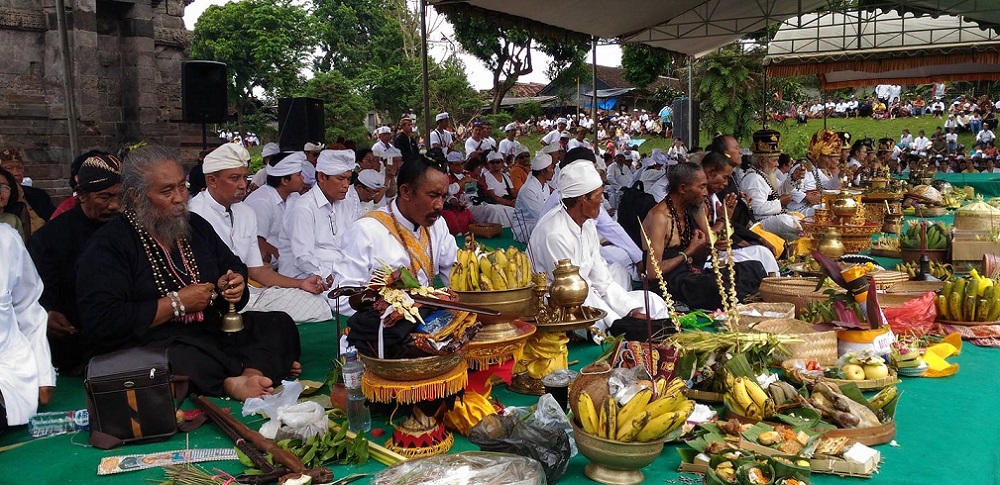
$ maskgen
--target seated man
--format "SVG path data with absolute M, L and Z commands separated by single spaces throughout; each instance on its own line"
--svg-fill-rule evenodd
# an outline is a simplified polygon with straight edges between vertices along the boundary
M 705 213 L 705 205 L 708 198 L 708 183 L 704 172 L 700 166 L 687 162 L 676 165 L 669 175 L 671 192 L 649 212 L 642 223 L 649 240 L 647 258 L 659 258 L 658 269 L 662 272 L 658 275 L 652 264 L 646 264 L 646 276 L 651 282 L 662 277 L 666 279 L 667 287 L 674 299 L 693 309 L 713 310 L 722 308 L 722 301 L 715 273 L 704 269 L 710 255 L 707 220 Z M 763 266 L 758 261 L 743 261 L 735 265 L 737 295 L 740 300 L 756 292 L 765 273 Z M 731 197 L 727 201 L 734 207 L 736 201 Z M 724 280 L 729 278 L 727 272 L 721 272 Z M 723 240 L 722 245 L 729 244 Z
M 308 163 L 289 156 L 268 163 L 263 170 L 266 174 L 265 184 L 247 196 L 244 202 L 252 209 L 257 221 L 257 239 L 263 261 L 277 267 L 280 254 L 278 249 L 280 232 L 286 209 L 295 198 L 299 197 L 304 186 L 303 163 Z
M 642 252 L 638 246 L 619 223 L 611 217 L 602 203 L 594 224 L 601 241 L 600 251 L 608 266 L 614 281 L 624 288 L 630 288 L 633 276 L 637 276 L 634 266 L 642 260 Z M 565 167 L 570 161 L 584 160 L 591 161 L 595 158 L 594 153 L 585 148 L 578 148 L 573 151 L 567 152 L 557 167 Z M 547 214 L 559 206 L 563 198 L 558 190 L 553 190 L 539 214 Z
M 0 151 L 0 167 L 9 172 L 13 175 L 17 186 L 13 188 L 18 191 L 17 199 L 24 203 L 24 208 L 27 212 L 27 218 L 28 224 L 23 229 L 25 234 L 29 235 L 41 228 L 50 218 L 55 208 L 48 193 L 43 189 L 23 185 L 25 174 L 23 159 L 19 151 L 7 148 Z
M 328 289 L 328 284 L 316 274 L 298 280 L 281 275 L 263 263 L 258 238 L 257 220 L 250 206 L 241 202 L 245 194 L 247 185 L 246 178 L 250 155 L 246 148 L 237 144 L 224 144 L 205 156 L 204 167 L 207 188 L 191 199 L 188 205 L 190 211 L 200 216 L 212 226 L 219 237 L 247 268 L 248 276 L 252 281 L 266 289 L 276 287 L 284 290 L 260 290 L 251 286 L 251 301 L 242 311 L 283 311 L 299 322 L 330 320 L 326 296 L 315 296 Z M 320 308 L 316 309 L 318 300 Z
M 50 352 L 46 336 L 46 311 L 39 303 L 43 284 L 18 233 L 7 224 L 0 224 L 0 260 L 4 261 L 0 268 L 0 434 L 8 426 L 25 425 L 37 412 L 38 406 L 48 404 L 56 381 L 56 373 L 51 362 Z
M 461 152 L 453 151 L 447 154 L 446 160 L 448 168 L 449 183 L 448 192 L 442 212 L 442 216 L 445 220 L 451 234 L 461 235 L 467 233 L 474 218 L 471 209 L 477 188 L 477 182 L 471 173 L 465 170 L 465 165 Z M 436 159 L 444 157 L 440 150 L 433 149 L 428 152 L 428 156 Z M 489 208 L 485 204 L 483 208 Z
M 559 260 L 568 259 L 575 265 L 579 266 L 579 274 L 588 282 L 590 290 L 584 305 L 602 309 L 608 313 L 607 317 L 594 325 L 599 331 L 606 331 L 614 321 L 626 316 L 644 318 L 645 299 L 642 291 L 631 292 L 613 279 L 609 266 L 601 252 L 601 241 L 594 221 L 601 213 L 603 201 L 603 181 L 592 160 L 580 159 L 563 166 L 557 183 L 558 189 L 550 198 L 559 196 L 561 202 L 560 206 L 548 212 L 540 219 L 527 245 L 534 272 L 545 272 L 551 282 L 552 272 Z M 652 293 L 649 302 L 653 318 L 663 318 L 667 317 L 665 305 L 661 298 Z M 574 153 L 569 152 L 566 159 L 573 160 Z
M 486 199 L 484 203 L 491 205 L 502 214 L 498 222 L 504 227 L 512 227 L 515 199 L 512 182 L 509 177 L 504 171 L 504 162 L 499 153 L 491 151 L 487 156 L 487 171 L 483 173 L 479 189 Z
M 245 290 L 246 266 L 233 254 L 205 219 L 187 211 L 188 194 L 183 170 L 172 152 L 156 147 L 143 147 L 128 154 L 122 172 L 125 213 L 110 221 L 93 235 L 77 266 L 77 298 L 83 342 L 100 353 L 137 346 L 167 349 L 173 373 L 190 376 L 193 392 L 212 395 L 227 395 L 240 401 L 272 391 L 275 382 L 299 371 L 299 337 L 293 321 L 284 313 L 244 313 L 244 330 L 228 334 L 221 330 L 222 318 L 232 304 L 241 309 L 250 297 Z
M 752 151 L 752 162 L 744 173 L 740 183 L 740 190 L 751 199 L 751 211 L 755 220 L 759 222 L 764 230 L 778 235 L 788 241 L 796 240 L 801 232 L 801 226 L 797 218 L 787 214 L 785 209 L 792 200 L 792 194 L 781 195 L 774 174 L 780 152 L 778 145 L 779 134 L 775 131 L 762 130 L 754 134 L 754 145 Z
M 101 227 L 121 212 L 120 198 L 121 182 L 121 162 L 116 156 L 102 152 L 83 159 L 77 174 L 76 197 L 78 204 L 62 215 L 53 219 L 33 235 L 29 241 L 28 248 L 44 284 L 44 290 L 39 301 L 48 313 L 48 336 L 54 364 L 63 375 L 80 375 L 86 363 L 87 352 L 80 343 L 79 334 L 80 324 L 76 300 L 77 262 L 92 235 Z
M 339 259 L 339 244 L 341 236 L 357 217 L 355 211 L 350 210 L 345 200 L 356 164 L 354 150 L 323 150 L 319 156 L 316 168 L 316 184 L 305 194 L 293 201 L 286 212 L 279 240 L 281 244 L 279 248 L 283 257 L 279 267 L 279 274 L 294 278 L 305 278 L 315 274 L 325 279 L 333 273 L 334 266 Z
M 542 210 L 551 192 L 548 182 L 552 179 L 554 172 L 551 156 L 540 152 L 531 162 L 531 174 L 526 182 L 522 187 L 515 204 L 514 224 L 513 229 L 515 239 L 519 242 L 527 242 L 539 218 L 543 215 Z
M 343 236 L 341 249 L 342 257 L 335 266 L 335 279 L 340 286 L 364 286 L 370 281 L 376 269 L 386 265 L 393 268 L 405 267 L 423 285 L 431 285 L 439 274 L 444 285 L 448 285 L 452 266 L 457 260 L 457 244 L 441 215 L 450 179 L 442 166 L 429 159 L 418 157 L 409 161 L 401 167 L 397 181 L 399 196 L 388 205 L 363 216 L 347 228 Z M 343 314 L 350 315 L 355 312 L 343 300 L 339 308 Z
M 349 189 L 345 200 L 356 214 L 355 219 L 379 207 L 385 206 L 388 202 L 389 197 L 386 195 L 385 178 L 383 174 L 375 170 L 367 169 L 359 172 L 357 176 L 357 181 Z

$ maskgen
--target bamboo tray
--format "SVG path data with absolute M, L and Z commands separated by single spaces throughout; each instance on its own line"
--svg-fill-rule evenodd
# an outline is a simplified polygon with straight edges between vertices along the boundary
M 838 429 L 827 431 L 824 435 L 828 437 L 846 437 L 857 441 L 868 446 L 872 446 L 890 442 L 896 435 L 897 428 L 894 420 L 890 420 L 880 426 L 865 428 Z
M 839 385 L 851 383 L 855 384 L 861 391 L 876 391 L 901 382 L 898 378 L 897 374 L 894 370 L 890 369 L 889 375 L 883 378 L 876 379 L 854 380 L 849 380 L 824 377 L 818 377 L 818 380 Z M 805 364 L 805 359 L 788 359 L 783 362 L 782 366 L 788 378 L 798 383 L 802 383 L 804 379 L 795 363 Z

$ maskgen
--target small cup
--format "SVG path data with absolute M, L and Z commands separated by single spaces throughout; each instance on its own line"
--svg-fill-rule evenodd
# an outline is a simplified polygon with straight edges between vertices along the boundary
M 550 373 L 541 379 L 545 392 L 551 394 L 564 410 L 568 408 L 568 390 L 570 383 L 577 377 L 577 372 L 570 370 L 557 370 Z

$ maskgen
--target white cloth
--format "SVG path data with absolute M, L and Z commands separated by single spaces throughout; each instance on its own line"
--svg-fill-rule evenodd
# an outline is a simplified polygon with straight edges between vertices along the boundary
M 509 187 L 513 188 L 513 184 L 509 177 L 506 173 L 501 172 L 501 177 L 498 179 L 491 171 L 484 174 L 483 179 L 485 182 L 488 189 L 492 191 L 495 196 L 500 197 L 510 195 L 510 192 L 506 189 Z
M 466 139 L 464 147 L 467 159 L 472 155 L 474 151 L 481 150 L 485 151 L 489 148 L 489 144 L 486 139 L 476 140 L 472 137 Z
M 402 246 L 382 224 L 373 218 L 363 217 L 348 228 L 345 233 L 341 250 L 342 258 L 336 266 L 335 281 L 340 286 L 362 286 L 367 284 L 376 268 L 386 265 L 393 268 L 410 267 L 411 261 L 407 249 Z M 429 229 L 431 254 L 436 270 L 445 286 L 449 285 L 451 267 L 456 262 L 458 249 L 455 237 L 450 234 L 444 219 L 440 217 Z M 390 212 L 395 215 L 401 229 L 409 232 L 420 239 L 421 231 L 401 215 L 395 201 L 388 206 L 377 210 L 381 212 Z M 427 275 L 421 270 L 415 276 L 422 285 L 431 285 L 435 275 Z M 340 305 L 341 314 L 352 315 L 355 311 L 343 300 Z
M 349 203 L 342 200 L 335 203 L 330 203 L 318 186 L 314 186 L 307 193 L 291 202 L 286 211 L 279 240 L 279 251 L 282 255 L 279 270 L 280 274 L 295 278 L 303 278 L 314 274 L 325 278 L 334 272 L 334 268 L 340 257 L 340 239 L 350 224 L 354 213 L 349 210 Z
M 759 261 L 762 265 L 768 274 L 780 274 L 780 269 L 773 252 L 764 246 L 760 245 L 751 245 L 746 247 L 733 249 L 733 261 L 737 263 L 747 261 Z M 716 194 L 711 194 L 712 222 L 713 224 L 720 218 L 715 208 L 720 204 L 720 200 Z M 706 263 L 705 268 L 711 267 L 711 258 Z
M 381 159 L 385 159 L 385 152 L 390 149 L 394 148 L 391 141 L 386 141 L 378 140 L 372 147 L 372 153 L 377 157 Z
M 47 326 L 47 313 L 38 302 L 44 286 L 18 233 L 7 224 L 0 224 L 0 285 L 0 390 L 5 402 L 8 426 L 23 425 L 37 412 L 39 387 L 56 385 L 56 373 L 51 363 L 51 354 L 46 336 Z
M 603 185 L 603 181 L 594 164 L 588 160 L 578 160 L 572 162 L 561 169 L 557 182 L 557 188 L 564 198 L 572 198 L 582 196 L 590 193 L 599 188 Z
M 582 147 L 594 151 L 592 146 L 590 142 L 585 139 L 581 141 L 574 138 L 570 140 L 567 144 L 567 151 L 571 150 L 575 148 Z
M 354 170 L 357 166 L 354 151 L 349 149 L 341 150 L 328 150 L 321 151 L 317 160 L 316 171 L 329 175 L 339 175 Z
M 784 180 L 781 193 L 786 194 L 791 194 L 792 199 L 786 207 L 791 211 L 795 211 L 806 214 L 803 211 L 810 209 L 809 203 L 805 200 L 807 191 L 817 190 L 816 180 L 812 171 L 808 170 L 804 170 L 804 176 L 798 181 L 794 181 L 791 175 L 797 171 L 803 165 L 800 163 L 793 166 Z
M 250 159 L 250 154 L 242 144 L 227 143 L 221 145 L 205 156 L 203 166 L 203 172 L 206 174 L 214 173 L 221 170 L 246 167 Z
M 565 209 L 560 207 L 542 217 L 531 236 L 528 246 L 528 252 L 535 272 L 546 272 L 550 283 L 552 279 L 552 270 L 560 259 L 569 259 L 580 268 L 579 273 L 588 283 L 590 290 L 584 305 L 602 309 L 608 312 L 607 317 L 594 325 L 601 330 L 605 330 L 616 320 L 627 315 L 634 309 L 644 309 L 644 296 L 642 291 L 629 291 L 614 281 L 609 265 L 601 254 L 600 238 L 593 220 L 588 220 L 581 226 L 574 222 Z M 666 318 L 666 308 L 662 298 L 650 292 L 649 296 L 652 318 Z
M 515 140 L 504 138 L 499 142 L 498 151 L 502 156 L 506 157 L 510 156 L 511 157 L 515 156 L 520 149 L 521 144 Z
M 543 145 L 558 145 L 561 136 L 561 132 L 557 129 L 551 131 L 543 137 L 540 141 Z
M 619 188 L 631 186 L 633 175 L 633 170 L 629 165 L 625 164 L 613 163 L 608 170 L 608 184 Z
M 211 224 L 220 238 L 230 249 L 239 258 L 250 268 L 263 266 L 263 264 L 257 239 L 258 234 L 257 219 L 251 207 L 243 203 L 237 203 L 230 206 L 230 212 L 212 197 L 208 189 L 198 194 L 189 201 L 189 210 L 199 215 Z
M 534 176 L 529 176 L 526 182 L 522 185 L 515 202 L 515 208 L 513 230 L 515 240 L 519 242 L 527 242 L 538 220 L 542 215 L 542 210 L 548 197 L 551 193 L 551 189 L 547 184 L 543 184 Z
M 606 208 L 602 205 L 597 218 L 594 223 L 600 238 L 613 246 L 619 247 L 627 253 L 633 264 L 637 263 L 642 260 L 643 255 L 642 251 L 625 231 L 619 223 L 607 212 Z M 546 214 L 553 211 L 562 206 L 561 202 L 562 196 L 557 190 L 553 190 L 547 199 L 541 213 Z
M 449 150 L 453 142 L 453 137 L 452 133 L 446 130 L 435 129 L 430 132 L 430 138 L 431 148 L 440 147 L 446 154 Z
M 763 176 L 754 171 L 747 171 L 740 182 L 739 186 L 741 191 L 747 194 L 751 197 L 751 212 L 756 220 L 761 221 L 768 217 L 776 215 L 780 213 L 782 209 L 781 203 L 779 199 L 767 200 L 774 190 Z

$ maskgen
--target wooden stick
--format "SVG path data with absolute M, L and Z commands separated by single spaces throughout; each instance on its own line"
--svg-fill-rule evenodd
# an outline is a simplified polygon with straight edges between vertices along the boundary
M 193 402 L 204 410 L 211 419 L 218 424 L 228 427 L 242 438 L 264 453 L 270 453 L 276 462 L 282 464 L 292 472 L 300 474 L 306 472 L 306 468 L 299 458 L 290 452 L 281 448 L 274 442 L 266 438 L 256 431 L 250 429 L 234 417 L 221 409 L 213 403 L 202 396 L 192 397 Z

